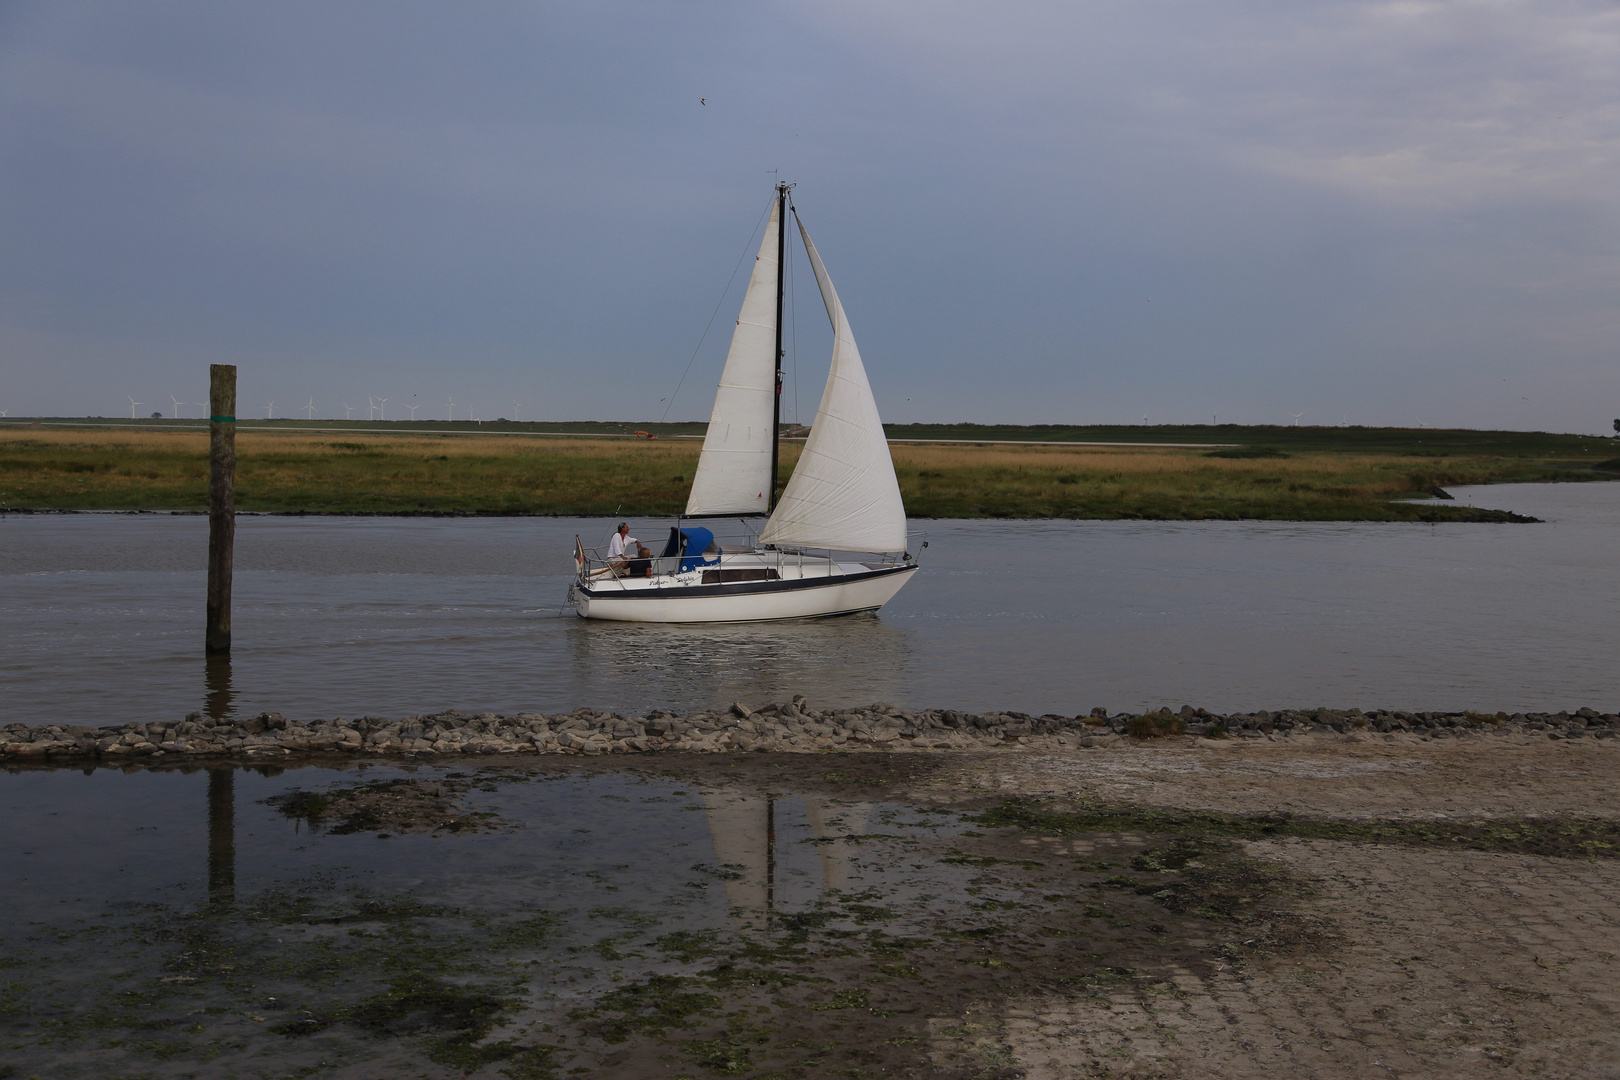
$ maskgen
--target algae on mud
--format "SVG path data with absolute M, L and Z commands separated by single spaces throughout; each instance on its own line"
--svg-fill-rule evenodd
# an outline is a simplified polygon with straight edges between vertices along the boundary
M 1620 858 L 1620 822 L 1602 817 L 1564 817 L 1544 819 L 1434 820 L 1347 820 L 1287 815 L 1246 815 L 1100 804 L 1080 804 L 1063 810 L 1034 800 L 1012 800 L 985 811 L 976 818 L 987 827 L 1012 828 L 1064 836 L 1116 830 L 1182 834 L 1201 837 L 1257 838 L 1282 836 L 1357 842 L 1390 843 L 1493 852 L 1512 852 L 1559 857 Z
M 397 778 L 354 785 L 336 785 L 324 793 L 295 788 L 265 801 L 287 817 L 304 823 L 311 830 L 323 829 L 335 835 L 386 830 L 391 834 L 426 833 L 433 835 L 483 831 L 512 827 L 493 812 L 462 809 L 457 800 L 475 786 L 473 782 L 456 773 L 431 781 L 408 778 Z
M 1596 466 L 1613 455 L 1612 443 L 1605 439 L 1523 433 L 1326 429 L 1222 429 L 1217 433 L 1235 449 L 1162 446 L 1175 431 L 1138 434 L 1135 446 L 1084 446 L 1036 437 L 1038 445 L 896 442 L 891 448 L 908 514 L 915 518 L 1069 518 L 1183 520 L 1517 521 L 1511 513 L 1421 502 L 1448 485 L 1615 478 Z M 303 424 L 244 425 L 238 437 L 237 506 L 246 513 L 668 515 L 683 509 L 700 447 L 696 439 L 620 440 L 546 437 L 521 424 L 501 433 L 352 424 L 334 436 Z M 130 428 L 0 426 L 0 507 L 28 510 L 160 510 L 198 512 L 206 506 L 206 435 L 154 420 Z M 791 440 L 782 446 L 782 476 L 789 477 L 802 444 Z

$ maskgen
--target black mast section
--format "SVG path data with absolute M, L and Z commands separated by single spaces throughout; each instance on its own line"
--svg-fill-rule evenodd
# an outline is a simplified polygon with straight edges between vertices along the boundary
M 767 511 L 773 510 L 776 505 L 779 469 L 779 455 L 781 399 L 783 383 L 783 318 L 787 223 L 786 219 L 788 183 L 780 181 L 777 186 L 778 200 L 778 268 L 776 298 L 775 375 L 773 402 L 773 442 L 770 477 L 770 494 Z

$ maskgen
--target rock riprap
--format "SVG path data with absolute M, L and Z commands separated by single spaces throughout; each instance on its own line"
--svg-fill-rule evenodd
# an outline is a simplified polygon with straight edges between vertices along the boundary
M 1201 738 L 1275 739 L 1308 736 L 1344 739 L 1479 738 L 1510 736 L 1559 739 L 1611 738 L 1620 733 L 1620 716 L 1587 708 L 1555 713 L 1453 713 L 1311 709 L 1218 714 L 1184 705 L 1180 711 L 1108 714 L 1104 708 L 1074 716 L 995 712 L 972 714 L 946 709 L 905 710 L 883 703 L 857 708 L 814 709 L 798 696 L 792 702 L 752 708 L 741 703 L 682 716 L 656 709 L 640 717 L 581 708 L 566 713 L 468 714 L 452 711 L 394 719 L 372 716 L 301 722 L 271 711 L 244 718 L 213 719 L 194 712 L 183 720 L 105 727 L 12 724 L 0 729 L 0 760 L 91 759 L 110 762 L 159 758 L 272 758 L 292 755 L 403 756 L 697 752 L 872 750 L 959 750 L 997 747 L 1084 748 Z

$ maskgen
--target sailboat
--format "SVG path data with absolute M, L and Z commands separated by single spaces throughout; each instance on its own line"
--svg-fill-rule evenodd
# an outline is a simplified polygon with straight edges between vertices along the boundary
M 879 413 L 846 314 L 817 250 L 789 197 L 790 185 L 779 182 L 727 356 L 685 512 L 672 528 L 659 554 L 639 559 L 601 559 L 575 541 L 576 578 L 569 599 L 582 618 L 643 622 L 734 622 L 808 618 L 874 611 L 890 600 L 918 569 L 917 557 L 909 550 L 905 512 Z M 784 489 L 778 493 L 786 219 L 791 212 L 833 329 L 834 343 L 828 381 L 797 465 Z M 766 517 L 760 531 L 743 545 L 721 544 L 697 519 Z

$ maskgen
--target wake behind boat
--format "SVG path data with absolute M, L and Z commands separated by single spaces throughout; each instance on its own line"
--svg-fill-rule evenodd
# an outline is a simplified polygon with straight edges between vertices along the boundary
M 919 567 L 908 546 L 905 512 L 881 420 L 841 302 L 784 184 L 779 184 L 727 357 L 685 514 L 658 551 L 604 557 L 576 542 L 577 577 L 569 597 L 580 617 L 642 622 L 731 622 L 817 617 L 876 610 L 893 597 Z M 783 293 L 788 213 L 792 213 L 834 331 L 833 361 L 817 414 L 792 476 L 778 498 Z M 739 545 L 723 545 L 691 519 L 767 516 L 762 530 Z

